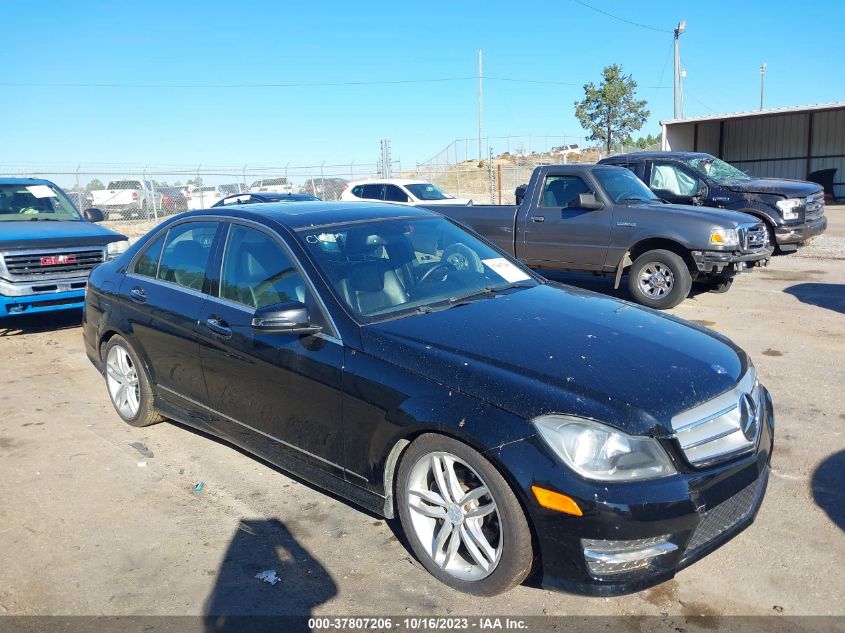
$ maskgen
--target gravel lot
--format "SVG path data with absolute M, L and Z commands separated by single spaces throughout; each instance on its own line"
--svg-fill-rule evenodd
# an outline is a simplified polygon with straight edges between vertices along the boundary
M 579 597 L 523 586 L 494 599 L 468 598 L 439 584 L 408 554 L 397 525 L 361 511 L 220 442 L 172 423 L 137 430 L 123 424 L 111 408 L 103 382 L 84 355 L 78 314 L 5 322 L 0 334 L 0 614 L 155 614 L 440 615 L 451 614 L 754 615 L 845 614 L 845 493 L 842 486 L 845 453 L 845 207 L 829 207 L 830 231 L 797 255 L 775 258 L 769 268 L 741 276 L 728 294 L 699 294 L 672 312 L 730 336 L 753 356 L 761 377 L 774 395 L 777 415 L 776 446 L 768 494 L 755 524 L 733 541 L 663 585 L 635 595 L 609 599 Z M 559 278 L 605 292 L 610 282 L 575 274 Z M 275 568 L 281 582 L 271 585 L 254 578 L 257 573 Z

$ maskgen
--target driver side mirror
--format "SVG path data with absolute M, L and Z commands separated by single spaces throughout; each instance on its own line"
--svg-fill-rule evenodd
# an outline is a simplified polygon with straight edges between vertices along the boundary
M 578 197 L 578 207 L 590 210 L 596 210 L 601 208 L 605 205 L 596 199 L 595 194 L 591 193 L 581 193 Z
M 304 303 L 297 301 L 289 301 L 261 307 L 255 311 L 252 322 L 252 328 L 257 331 L 269 333 L 312 334 L 322 331 L 322 326 L 312 324 L 308 308 Z
M 90 222 L 95 223 L 101 222 L 105 220 L 105 216 L 102 210 L 98 208 L 92 207 L 83 211 L 84 218 Z

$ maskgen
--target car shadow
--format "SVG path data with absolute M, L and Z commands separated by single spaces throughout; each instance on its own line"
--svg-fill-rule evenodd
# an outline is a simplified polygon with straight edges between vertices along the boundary
M 45 312 L 28 315 L 12 316 L 0 319 L 0 337 L 6 337 L 23 335 L 35 333 L 75 328 L 81 326 L 82 314 L 82 309 L 72 309 L 53 312 Z
M 842 531 L 845 531 L 845 490 L 842 486 L 842 475 L 845 471 L 845 449 L 827 457 L 814 471 L 811 482 L 811 487 L 814 501 Z
M 837 312 L 845 314 L 845 284 L 801 283 L 785 288 L 784 292 L 793 296 L 803 303 L 828 309 Z
M 209 633 L 257 633 L 267 631 L 309 631 L 308 621 L 316 607 L 337 595 L 337 585 L 324 566 L 299 543 L 284 523 L 277 519 L 242 519 L 230 542 L 217 574 L 215 584 L 204 605 L 204 629 Z M 270 581 L 255 577 L 265 572 Z

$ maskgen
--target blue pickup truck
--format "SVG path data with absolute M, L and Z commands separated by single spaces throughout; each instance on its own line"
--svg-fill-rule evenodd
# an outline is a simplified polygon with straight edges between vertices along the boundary
M 99 209 L 88 209 L 82 215 L 62 190 L 50 181 L 40 179 L 0 178 L 0 319 L 11 316 L 83 307 L 88 274 L 98 264 L 116 257 L 129 247 L 127 237 L 94 224 L 104 219 Z

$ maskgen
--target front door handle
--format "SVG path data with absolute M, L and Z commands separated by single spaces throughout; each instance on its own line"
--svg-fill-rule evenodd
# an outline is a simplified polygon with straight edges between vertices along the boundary
M 133 287 L 130 292 L 130 298 L 134 301 L 138 303 L 145 303 L 147 300 L 144 289 L 139 287 Z
M 232 331 L 226 322 L 216 317 L 209 317 L 206 321 L 207 327 L 213 332 L 224 338 L 230 338 L 232 335 Z
M 545 217 L 543 216 L 533 216 L 532 219 L 532 221 L 537 223 L 541 223 L 545 221 Z

